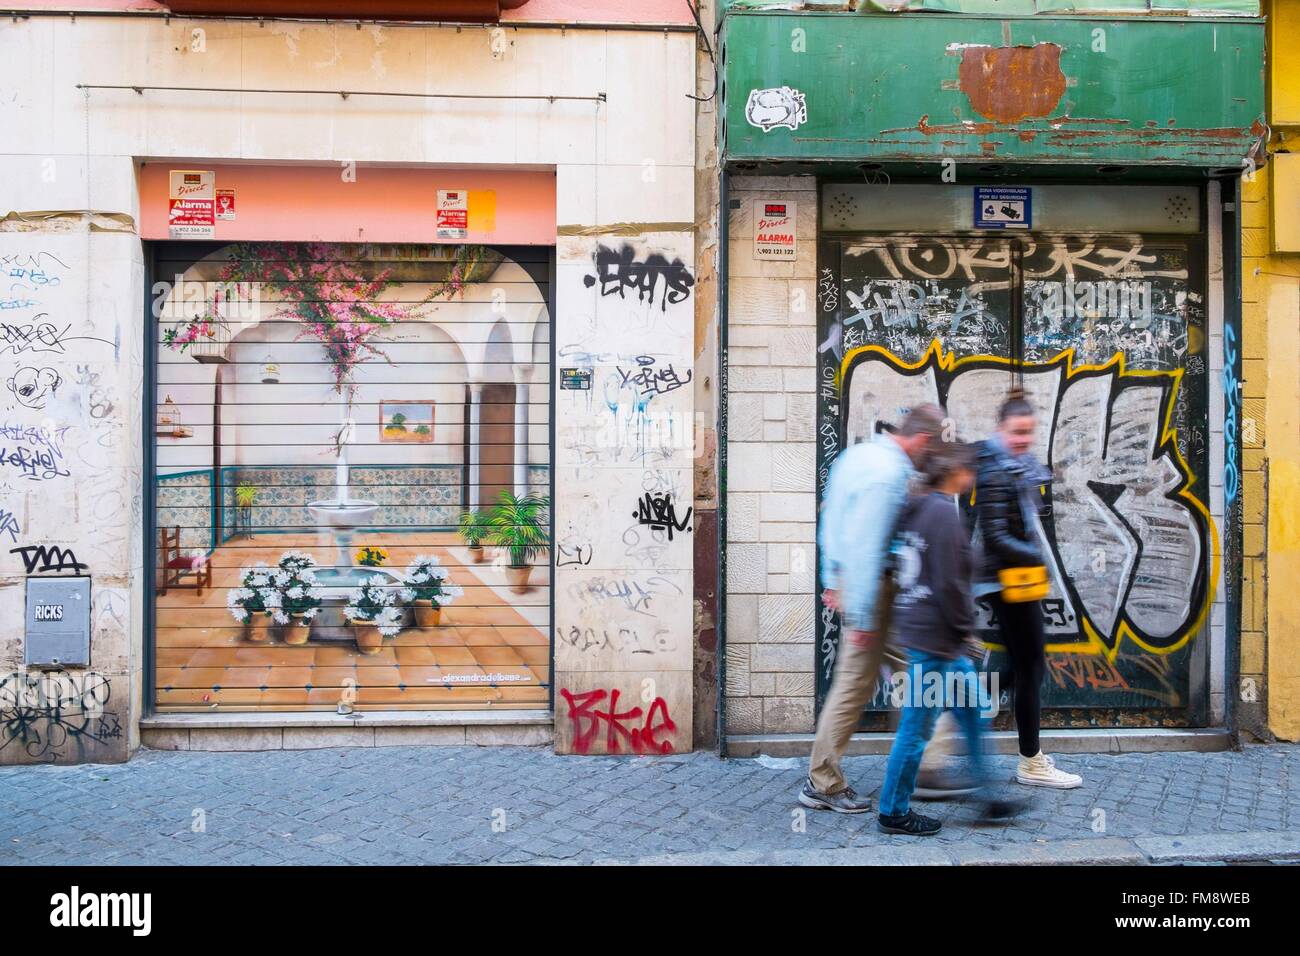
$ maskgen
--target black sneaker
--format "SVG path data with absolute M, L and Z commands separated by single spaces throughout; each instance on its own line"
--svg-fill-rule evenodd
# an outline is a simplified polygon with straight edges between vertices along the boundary
M 978 783 L 969 777 L 944 769 L 922 770 L 918 775 L 913 794 L 915 798 L 941 800 L 964 796 L 974 793 L 979 789 Z
M 927 836 L 936 834 L 943 827 L 939 820 L 921 815 L 909 810 L 907 814 L 894 816 L 882 815 L 878 816 L 878 828 L 881 832 L 920 836 Z
M 805 783 L 798 795 L 798 802 L 804 806 L 815 809 L 831 810 L 838 813 L 853 814 L 868 812 L 871 808 L 870 798 L 859 797 L 850 786 L 834 794 L 826 794 L 816 790 L 809 778 Z

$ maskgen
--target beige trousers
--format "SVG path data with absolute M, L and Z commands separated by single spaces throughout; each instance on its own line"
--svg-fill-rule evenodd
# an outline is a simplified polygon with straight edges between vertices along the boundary
M 860 722 L 865 707 L 876 691 L 887 639 L 895 589 L 891 579 L 884 579 L 879 593 L 880 609 L 877 616 L 877 639 L 868 647 L 858 647 L 843 634 L 838 646 L 838 653 L 831 685 L 820 714 L 810 763 L 809 777 L 815 790 L 825 794 L 839 793 L 847 786 L 840 764 L 845 748 Z

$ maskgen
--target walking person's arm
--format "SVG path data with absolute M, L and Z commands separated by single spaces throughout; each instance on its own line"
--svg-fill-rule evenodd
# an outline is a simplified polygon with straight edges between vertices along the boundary
M 976 490 L 976 508 L 983 535 L 984 548 L 996 556 L 1001 567 L 1013 567 L 1039 565 L 1043 562 L 1036 542 L 1022 540 L 1010 532 L 1010 515 L 1020 509 L 1018 493 L 1013 482 L 1004 474 L 994 474 L 987 477 L 983 476 Z
M 851 482 L 846 479 L 844 460 L 841 456 L 832 466 L 819 516 L 818 543 L 821 582 L 824 589 L 823 602 L 833 610 L 838 612 L 842 610 L 839 594 L 842 566 L 840 558 L 841 550 L 840 536 L 843 526 L 843 516 L 850 504 L 852 496 Z
M 856 631 L 873 632 L 876 620 L 876 605 L 880 595 L 880 581 L 894 526 L 905 490 L 905 485 L 895 488 L 891 482 L 874 477 L 865 481 L 849 508 L 845 510 L 841 532 L 848 543 L 842 557 L 840 598 L 845 627 Z
M 945 520 L 941 535 L 936 540 L 940 546 L 932 551 L 932 558 L 939 563 L 939 582 L 938 603 L 945 622 L 953 634 L 962 639 L 973 634 L 975 627 L 975 612 L 971 593 L 972 549 L 960 514 L 954 506 Z

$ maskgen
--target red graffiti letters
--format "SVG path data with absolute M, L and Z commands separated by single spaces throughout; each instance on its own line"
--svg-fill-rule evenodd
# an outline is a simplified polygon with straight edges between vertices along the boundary
M 642 709 L 638 706 L 622 712 L 618 710 L 619 691 L 599 689 L 577 694 L 561 688 L 561 694 L 569 706 L 568 715 L 573 724 L 575 753 L 587 754 L 596 740 L 603 723 L 607 725 L 606 740 L 606 753 L 620 753 L 620 739 L 628 744 L 632 753 L 672 753 L 673 746 L 670 740 L 656 740 L 656 734 L 672 734 L 677 729 L 669 714 L 666 702 L 661 696 L 654 699 L 639 727 L 634 724 L 642 718 Z M 596 708 L 608 697 L 609 701 L 607 711 Z M 624 722 L 634 722 L 630 728 Z

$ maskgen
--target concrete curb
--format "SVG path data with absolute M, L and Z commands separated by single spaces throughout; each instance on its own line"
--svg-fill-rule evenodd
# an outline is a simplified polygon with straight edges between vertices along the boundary
M 1148 865 L 1235 862 L 1267 862 L 1300 861 L 1300 831 L 1256 831 L 1248 832 L 1130 838 L 1104 837 L 982 848 L 959 845 L 943 846 L 923 838 L 899 837 L 897 844 L 837 849 L 757 851 L 725 851 L 641 857 L 633 860 L 599 860 L 596 865 L 677 866 L 976 866 L 1003 865 Z
M 1232 749 L 1232 737 L 1226 730 L 1214 728 L 1115 728 L 1109 729 L 1070 728 L 1042 730 L 1043 750 L 1056 754 L 1167 752 L 1220 752 Z M 732 735 L 727 738 L 728 757 L 749 758 L 764 755 L 775 757 L 806 757 L 810 754 L 814 737 L 810 734 L 780 734 L 776 735 Z M 847 756 L 887 755 L 893 743 L 895 734 L 889 732 L 861 732 L 853 735 L 845 751 Z M 1017 736 L 1011 731 L 995 731 L 987 735 L 991 752 L 1007 755 L 1018 752 Z

